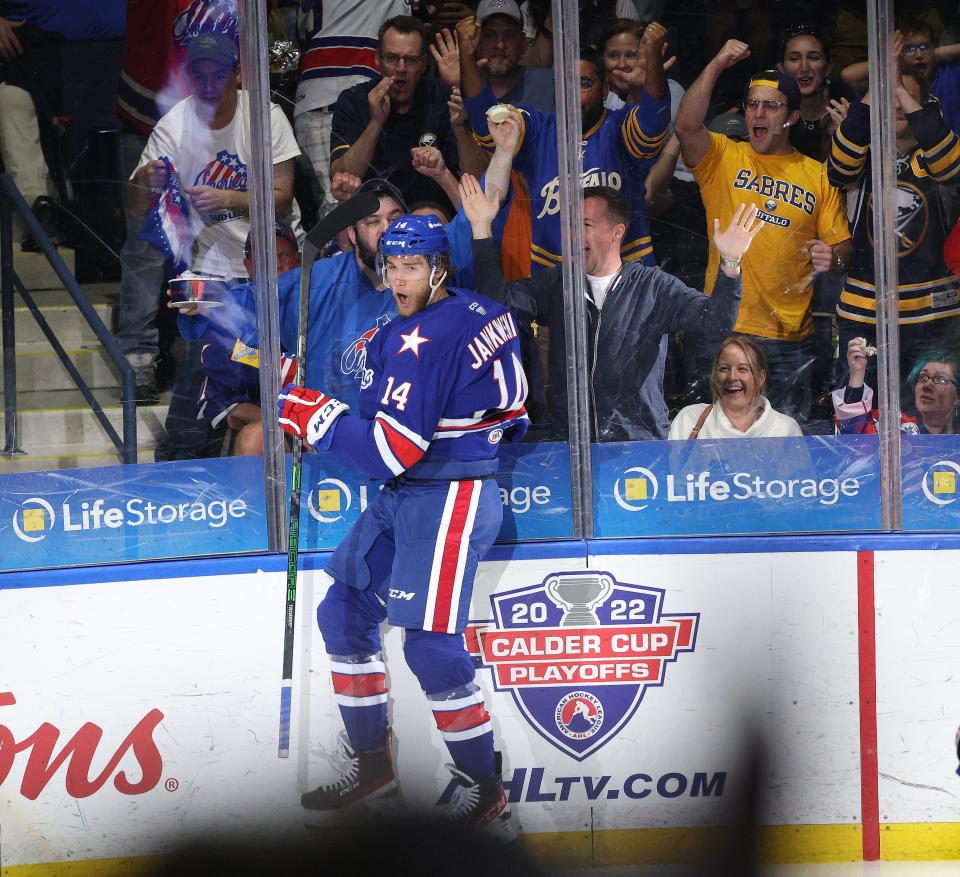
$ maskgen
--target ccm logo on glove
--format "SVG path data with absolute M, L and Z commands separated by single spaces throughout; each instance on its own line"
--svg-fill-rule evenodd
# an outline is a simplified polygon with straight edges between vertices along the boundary
M 316 446 L 324 437 L 340 415 L 349 409 L 348 405 L 319 391 L 303 388 L 291 384 L 284 387 L 278 397 L 279 426 L 284 430 L 312 446 Z

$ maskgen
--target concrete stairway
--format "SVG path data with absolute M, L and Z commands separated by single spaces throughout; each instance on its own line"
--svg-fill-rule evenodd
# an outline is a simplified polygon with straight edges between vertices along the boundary
M 18 445 L 26 454 L 0 457 L 0 472 L 35 471 L 116 465 L 122 463 L 121 456 L 38 327 L 36 320 L 16 294 L 15 309 Z M 16 251 L 14 267 L 79 372 L 83 376 L 118 434 L 122 436 L 122 410 L 120 402 L 120 376 L 84 319 L 42 255 Z M 159 405 L 138 408 L 137 434 L 139 462 L 153 462 L 153 448 L 162 437 L 167 405 L 163 397 Z M 86 285 L 84 289 L 108 330 L 119 298 L 119 284 Z M 59 251 L 72 271 L 73 253 L 69 249 Z

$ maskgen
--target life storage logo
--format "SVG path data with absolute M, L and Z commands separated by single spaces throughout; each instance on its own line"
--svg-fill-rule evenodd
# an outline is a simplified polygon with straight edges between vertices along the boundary
M 958 476 L 960 476 L 960 465 L 948 460 L 940 460 L 932 465 L 923 476 L 922 489 L 925 496 L 931 503 L 942 507 L 952 504 L 958 497 Z
M 118 505 L 110 505 L 102 498 L 77 502 L 64 501 L 57 511 L 47 499 L 32 497 L 23 501 L 12 515 L 12 527 L 19 540 L 29 543 L 39 542 L 55 532 L 68 534 L 131 527 L 173 525 L 188 522 L 203 524 L 212 529 L 221 529 L 233 519 L 245 517 L 249 508 L 243 499 L 194 500 L 189 502 L 163 503 L 141 497 L 133 497 Z
M 14 531 L 18 538 L 25 542 L 31 543 L 42 541 L 54 527 L 56 520 L 56 515 L 51 504 L 44 499 L 37 497 L 32 497 L 23 502 L 20 509 L 14 512 L 12 523 Z
M 491 596 L 493 620 L 472 622 L 467 629 L 467 645 L 477 664 L 490 670 L 496 690 L 510 692 L 523 715 L 545 740 L 580 762 L 608 742 L 631 719 L 647 689 L 664 685 L 667 665 L 676 661 L 681 653 L 694 651 L 700 613 L 678 614 L 662 612 L 665 590 L 619 582 L 609 573 L 600 570 L 552 573 L 540 584 Z
M 820 478 L 801 477 L 789 478 L 771 478 L 749 471 L 715 473 L 705 470 L 680 474 L 669 473 L 664 476 L 662 487 L 652 470 L 641 467 L 629 467 L 614 482 L 614 498 L 618 506 L 627 512 L 639 512 L 645 509 L 660 497 L 660 502 L 693 504 L 759 501 L 807 500 L 823 506 L 834 506 L 844 498 L 858 497 L 862 489 L 861 480 L 856 477 L 834 478 L 830 477 Z

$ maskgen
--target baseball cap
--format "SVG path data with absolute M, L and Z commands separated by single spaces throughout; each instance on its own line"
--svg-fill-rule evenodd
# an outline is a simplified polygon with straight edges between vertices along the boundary
M 386 179 L 378 177 L 372 177 L 363 182 L 356 191 L 357 193 L 364 192 L 372 192 L 378 195 L 385 195 L 393 198 L 398 204 L 404 214 L 409 212 L 404 198 L 399 189 Z
M 751 88 L 757 86 L 767 86 L 780 91 L 787 99 L 788 109 L 794 110 L 799 108 L 801 99 L 800 89 L 794 77 L 777 70 L 767 70 L 753 75 L 750 80 L 747 91 Z
M 287 240 L 295 250 L 299 250 L 299 246 L 294 232 L 292 228 L 288 223 L 277 220 L 275 223 L 275 228 L 276 236 Z M 244 248 L 244 258 L 248 259 L 252 258 L 252 228 L 246 238 Z
M 234 69 L 239 64 L 239 56 L 237 43 L 233 38 L 225 34 L 216 32 L 200 33 L 190 41 L 187 53 L 187 65 L 199 60 L 209 60 Z
M 487 18 L 493 15 L 501 14 L 512 18 L 523 25 L 523 16 L 518 4 L 512 0 L 483 0 L 478 5 L 476 11 L 476 17 L 481 23 Z

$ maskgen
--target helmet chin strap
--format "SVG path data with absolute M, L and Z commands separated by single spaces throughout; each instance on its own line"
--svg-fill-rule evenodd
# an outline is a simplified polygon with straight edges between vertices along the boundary
M 433 265 L 428 283 L 431 291 L 431 294 L 426 304 L 428 306 L 434 302 L 440 289 L 443 285 L 447 277 L 447 271 L 445 267 L 438 278 L 437 273 L 438 269 L 437 265 Z

